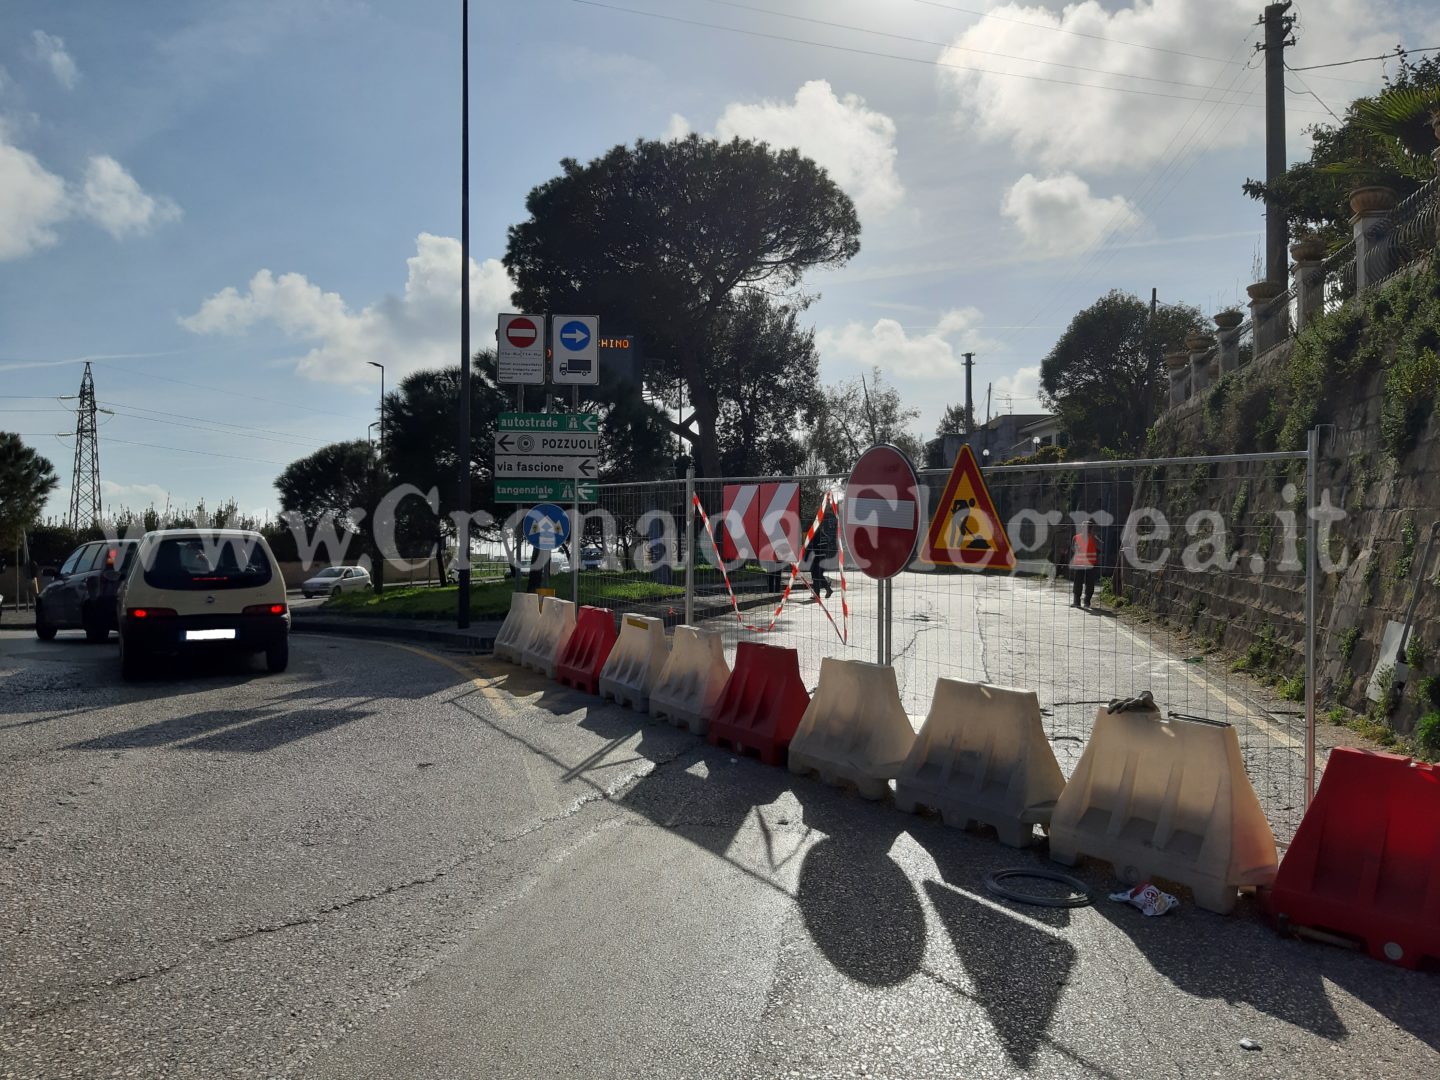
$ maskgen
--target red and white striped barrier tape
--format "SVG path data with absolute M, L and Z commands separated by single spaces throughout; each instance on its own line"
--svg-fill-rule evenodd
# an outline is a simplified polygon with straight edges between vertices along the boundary
M 832 493 L 826 492 L 815 517 L 803 539 L 798 559 L 791 567 L 790 575 L 769 624 L 763 627 L 746 621 L 740 610 L 735 592 L 723 559 L 720 554 L 710 519 L 697 495 L 692 497 L 695 508 L 699 513 L 715 555 L 716 564 L 721 571 L 735 615 L 742 629 L 763 633 L 772 631 L 789 598 L 800 571 L 805 555 L 828 507 L 835 510 L 838 521 L 839 507 Z M 844 550 L 840 530 L 836 534 L 838 559 L 837 568 L 839 577 L 843 628 L 838 624 L 812 584 L 811 588 L 816 600 L 843 644 L 848 644 L 848 632 L 849 612 L 844 564 Z

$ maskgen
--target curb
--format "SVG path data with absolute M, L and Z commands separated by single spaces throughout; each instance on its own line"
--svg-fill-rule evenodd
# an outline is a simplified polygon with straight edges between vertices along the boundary
M 393 625 L 359 624 L 343 618 L 304 617 L 292 620 L 291 633 L 319 633 L 373 639 L 395 639 L 447 645 L 478 654 L 493 653 L 495 631 L 466 631 L 405 625 L 405 620 L 395 620 Z

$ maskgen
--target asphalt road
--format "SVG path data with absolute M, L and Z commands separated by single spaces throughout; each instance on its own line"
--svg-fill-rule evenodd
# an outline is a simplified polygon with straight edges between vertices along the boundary
M 1112 699 L 1150 691 L 1161 710 L 1226 722 L 1236 727 L 1243 758 L 1263 807 L 1282 841 L 1291 837 L 1304 811 L 1305 741 L 1303 703 L 1282 701 L 1217 654 L 1197 655 L 1200 649 L 1130 612 L 1122 616 L 1100 604 L 1088 610 L 1071 607 L 1068 583 L 1038 578 L 908 573 L 893 579 L 891 655 L 902 700 L 917 731 L 922 726 L 937 677 L 950 676 L 1036 691 L 1046 729 L 1061 765 L 1068 776 L 1084 749 L 1097 709 Z M 874 582 L 854 575 L 847 580 L 845 619 L 836 575 L 831 576 L 836 590 L 823 607 L 799 586 L 772 626 L 773 608 L 746 610 L 745 621 L 765 631 L 744 630 L 732 613 L 706 623 L 723 629 L 728 641 L 747 640 L 795 647 L 807 687 L 818 686 L 821 661 L 826 656 L 869 661 L 877 660 L 877 589 Z M 1331 745 L 1356 741 L 1350 732 L 1321 723 L 1317 735 L 1317 777 Z
M 0 1077 L 142 1076 L 235 1077 L 1003 1077 L 1407 1077 L 1440 1075 L 1440 1018 L 1435 977 L 1405 972 L 1348 952 L 1276 938 L 1245 900 L 1232 918 L 1186 906 L 1158 920 L 1104 899 L 1078 911 L 1028 907 L 992 899 L 982 881 L 992 868 L 1046 865 L 1041 854 L 1024 853 L 716 751 L 694 737 L 490 661 L 428 655 L 405 647 L 303 635 L 294 639 L 291 671 L 272 678 L 244 661 L 188 666 L 137 687 L 120 684 L 114 647 L 0 632 Z M 1098 866 L 1078 871 L 1101 894 L 1114 884 Z

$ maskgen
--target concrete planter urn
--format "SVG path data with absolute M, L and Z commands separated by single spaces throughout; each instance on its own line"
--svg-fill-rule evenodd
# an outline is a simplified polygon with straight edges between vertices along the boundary
M 1185 338 L 1185 347 L 1191 352 L 1202 351 L 1208 348 L 1212 343 L 1210 338 L 1204 333 L 1197 331 L 1190 331 Z
M 1348 194 L 1349 203 L 1353 214 L 1361 214 L 1387 211 L 1393 209 L 1398 201 L 1398 193 L 1392 188 L 1381 185 L 1366 185 L 1352 189 Z
M 1298 263 L 1322 261 L 1326 253 L 1326 244 L 1320 237 L 1302 237 L 1290 245 L 1289 250 L 1292 260 Z
M 1164 358 L 1167 367 L 1173 373 L 1189 367 L 1190 361 L 1188 351 L 1173 351 L 1166 353 Z
M 1246 291 L 1252 301 L 1270 300 L 1279 297 L 1285 290 L 1285 286 L 1281 283 L 1267 280 L 1263 280 L 1247 286 Z
M 1215 314 L 1212 319 L 1220 330 L 1227 331 L 1235 329 L 1243 322 L 1244 316 L 1240 310 L 1229 309 Z

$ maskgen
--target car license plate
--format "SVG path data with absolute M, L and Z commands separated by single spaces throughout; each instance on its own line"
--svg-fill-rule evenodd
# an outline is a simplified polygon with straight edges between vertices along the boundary
M 236 630 L 231 628 L 186 630 L 183 637 L 187 641 L 199 641 L 232 640 L 236 638 Z

